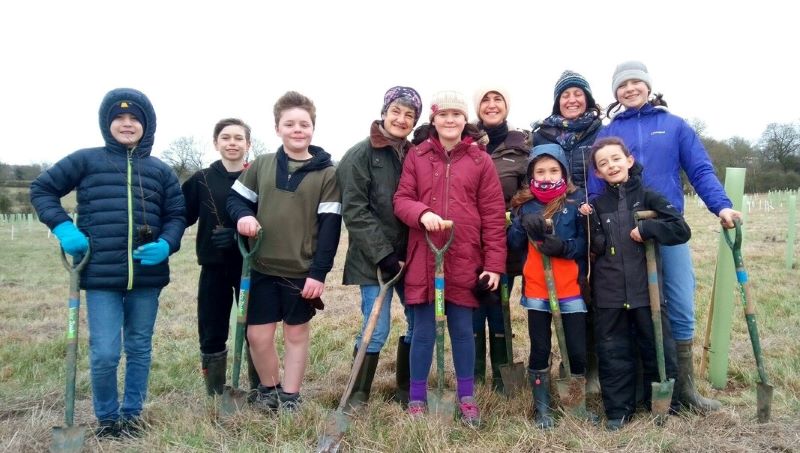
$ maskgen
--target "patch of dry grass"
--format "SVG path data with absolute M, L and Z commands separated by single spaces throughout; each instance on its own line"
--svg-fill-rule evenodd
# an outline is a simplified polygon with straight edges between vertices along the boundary
M 727 387 L 714 391 L 703 378 L 699 384 L 704 394 L 723 400 L 724 410 L 706 417 L 690 414 L 671 417 L 665 427 L 656 427 L 644 412 L 620 432 L 612 433 L 569 418 L 561 418 L 556 429 L 545 433 L 531 425 L 529 394 L 508 400 L 481 386 L 477 391 L 485 425 L 476 430 L 428 417 L 422 421 L 410 421 L 396 404 L 388 403 L 393 391 L 395 365 L 394 348 L 405 322 L 396 300 L 393 306 L 393 329 L 376 373 L 372 403 L 353 421 L 342 445 L 344 451 L 464 451 L 468 452 L 509 451 L 796 451 L 800 450 L 800 307 L 798 270 L 784 269 L 786 210 L 782 207 L 769 212 L 755 211 L 748 214 L 744 254 L 750 275 L 752 295 L 760 306 L 758 319 L 768 371 L 775 390 L 772 423 L 755 424 L 755 365 L 741 309 L 737 306 L 734 316 Z M 352 346 L 360 321 L 358 288 L 340 286 L 346 241 L 344 237 L 324 298 L 327 308 L 312 320 L 312 346 L 304 392 L 307 403 L 297 415 L 271 416 L 248 410 L 229 420 L 220 420 L 204 394 L 197 346 L 195 291 L 199 270 L 193 252 L 194 228 L 185 237 L 182 251 L 171 259 L 173 282 L 163 291 L 155 340 L 149 399 L 144 413 L 150 427 L 141 439 L 99 442 L 87 436 L 87 451 L 305 451 L 313 449 L 331 411 L 338 403 L 352 360 Z M 51 427 L 63 424 L 63 360 L 68 278 L 56 254 L 56 242 L 40 224 L 15 224 L 15 240 L 11 242 L 9 224 L 0 225 L 0 451 L 44 451 L 50 443 Z M 715 219 L 693 201 L 687 202 L 687 217 L 694 233 L 692 244 L 698 283 L 696 353 L 698 362 L 718 248 L 719 226 Z M 94 425 L 87 359 L 85 316 L 82 312 L 76 422 L 90 427 Z M 526 314 L 514 303 L 515 360 L 527 362 Z M 590 395 L 589 406 L 602 413 L 599 395 Z M 519 300 L 517 288 L 511 300 Z M 452 389 L 452 372 L 447 377 Z

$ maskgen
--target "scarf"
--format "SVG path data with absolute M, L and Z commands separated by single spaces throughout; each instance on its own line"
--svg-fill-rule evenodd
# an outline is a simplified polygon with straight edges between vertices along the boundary
M 533 196 L 542 203 L 547 204 L 565 193 L 567 189 L 567 185 L 564 179 L 562 178 L 555 182 L 531 180 L 530 189 Z
M 584 132 L 591 127 L 597 119 L 597 113 L 592 110 L 585 112 L 578 117 L 572 120 L 568 120 L 560 115 L 555 114 L 550 116 L 542 121 L 542 125 L 555 128 L 559 130 L 559 134 L 554 137 L 557 143 L 566 151 L 571 151 L 582 137 Z
M 490 154 L 494 152 L 504 141 L 508 135 L 509 130 L 507 121 L 503 121 L 502 123 L 496 126 L 492 126 L 488 127 L 483 125 L 483 123 L 478 123 L 478 127 L 486 132 L 490 142 L 487 145 L 487 152 Z

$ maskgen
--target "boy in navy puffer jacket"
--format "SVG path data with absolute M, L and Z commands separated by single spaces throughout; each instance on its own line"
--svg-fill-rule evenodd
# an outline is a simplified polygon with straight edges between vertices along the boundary
M 185 228 L 184 200 L 177 178 L 171 168 L 150 154 L 156 127 L 156 116 L 149 98 L 135 89 L 121 88 L 108 92 L 100 105 L 99 122 L 105 146 L 79 150 L 69 155 L 41 174 L 31 185 L 31 201 L 41 221 L 51 228 L 66 253 L 78 258 L 89 250 L 90 260 L 81 275 L 80 287 L 86 291 L 91 372 L 94 412 L 99 421 L 98 436 L 134 435 L 141 427 L 140 416 L 146 393 L 151 360 L 152 338 L 161 290 L 169 281 L 168 255 L 177 251 Z M 77 227 L 60 203 L 60 197 L 77 190 Z M 124 396 L 120 407 L 117 388 L 117 370 L 123 346 L 126 356 Z

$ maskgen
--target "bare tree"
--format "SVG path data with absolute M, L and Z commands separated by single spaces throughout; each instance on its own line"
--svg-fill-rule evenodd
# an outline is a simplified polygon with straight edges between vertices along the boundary
M 706 137 L 707 125 L 704 121 L 698 118 L 693 118 L 687 123 L 693 128 L 697 135 L 704 138 Z
M 203 152 L 194 137 L 180 137 L 172 142 L 166 150 L 162 152 L 162 160 L 173 168 L 180 181 L 184 181 L 196 171 L 201 169 L 203 165 Z
M 766 161 L 780 164 L 782 170 L 791 170 L 796 165 L 797 159 L 800 154 L 800 126 L 793 123 L 771 123 L 767 127 L 762 135 L 759 143 L 763 157 Z
M 249 154 L 246 159 L 249 163 L 254 160 L 261 155 L 265 154 L 269 152 L 269 150 L 266 145 L 262 140 L 255 138 L 251 139 L 251 145 L 250 149 Z

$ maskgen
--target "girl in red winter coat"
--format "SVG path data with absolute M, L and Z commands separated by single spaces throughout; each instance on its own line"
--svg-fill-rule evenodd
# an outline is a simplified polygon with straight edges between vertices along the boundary
M 434 293 L 435 258 L 425 241 L 426 230 L 436 246 L 442 247 L 451 233 L 444 228 L 444 219 L 454 221 L 455 237 L 444 258 L 444 272 L 446 284 L 445 303 L 448 329 L 451 341 L 462 421 L 472 426 L 480 424 L 479 410 L 475 400 L 473 371 L 475 356 L 472 328 L 472 312 L 479 304 L 473 292 L 479 281 L 488 289 L 495 290 L 505 267 L 506 254 L 505 237 L 505 205 L 498 177 L 490 157 L 483 146 L 476 143 L 475 138 L 481 133 L 472 125 L 467 125 L 467 103 L 461 93 L 444 91 L 433 95 L 430 118 L 433 127 L 421 126 L 423 141 L 413 148 L 406 157 L 398 189 L 394 197 L 395 215 L 410 227 L 405 280 L 406 302 L 413 307 L 415 320 L 410 351 L 411 372 L 409 414 L 417 417 L 426 411 L 427 379 L 431 365 L 435 338 Z

